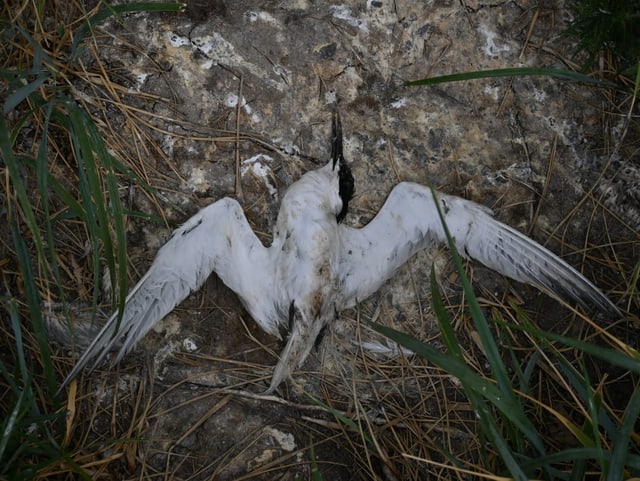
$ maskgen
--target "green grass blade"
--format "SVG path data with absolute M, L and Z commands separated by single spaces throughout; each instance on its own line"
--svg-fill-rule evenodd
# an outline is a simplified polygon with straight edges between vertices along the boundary
M 466 380 L 459 378 L 475 413 L 478 419 L 481 432 L 487 439 L 500 453 L 503 461 L 512 475 L 518 479 L 527 479 L 513 457 L 512 452 L 497 426 L 493 416 L 486 405 L 485 398 L 490 389 L 495 389 L 495 385 L 473 373 L 468 377 L 475 377 L 475 383 L 470 383 Z M 431 275 L 431 291 L 433 308 L 437 318 L 444 343 L 453 359 L 465 366 L 465 368 L 471 371 L 464 363 L 464 358 L 453 328 L 447 314 L 435 276 L 435 270 L 432 266 Z M 498 395 L 493 394 L 495 399 L 499 399 Z M 479 389 L 475 388 L 473 384 L 479 385 Z
M 363 432 L 357 423 L 356 423 L 351 419 L 344 415 L 339 411 L 326 404 L 320 400 L 305 391 L 305 396 L 309 398 L 311 401 L 324 409 L 331 414 L 348 427 L 355 433 L 359 434 L 365 441 L 373 447 L 375 445 L 372 440 L 367 433 Z
M 311 469 L 311 477 L 312 481 L 323 481 L 322 475 L 318 467 L 312 437 L 310 436 L 309 452 Z
M 123 313 L 127 292 L 127 251 L 125 219 L 119 191 L 119 187 L 112 155 L 108 151 L 95 125 L 90 118 L 87 118 L 87 126 L 97 156 L 104 171 L 104 177 L 109 198 L 108 206 L 110 210 L 111 224 L 115 233 L 115 244 L 113 248 L 114 261 L 117 266 L 117 274 L 115 269 L 110 272 L 114 289 L 117 294 L 118 303 L 117 308 L 120 315 Z M 118 330 L 121 317 L 119 317 L 116 324 L 116 331 Z
M 524 67 L 516 67 L 510 68 L 487 70 L 459 73 L 429 78 L 406 82 L 405 86 L 416 86 L 433 85 L 437 84 L 488 78 L 524 76 L 543 76 L 578 82 L 593 85 L 599 87 L 625 91 L 624 89 L 615 83 L 596 79 L 584 74 L 568 70 L 548 68 Z
M 59 116 L 61 121 L 64 121 L 70 133 L 72 147 L 78 167 L 78 188 L 80 196 L 80 201 L 86 214 L 85 225 L 89 233 L 89 239 L 91 246 L 92 270 L 94 276 L 93 283 L 93 312 L 97 311 L 97 301 L 100 290 L 101 254 L 100 250 L 101 244 L 105 251 L 104 256 L 108 266 L 112 267 L 113 258 L 111 254 L 110 236 L 105 231 L 106 215 L 100 213 L 101 207 L 104 212 L 104 205 L 101 186 L 97 174 L 92 167 L 94 167 L 92 146 L 83 127 L 83 122 L 76 105 L 72 102 L 67 102 L 68 110 L 68 116 Z
M 39 144 L 35 166 L 36 174 L 36 180 L 41 201 L 41 208 L 43 211 L 43 221 L 49 255 L 48 260 L 49 269 L 57 286 L 62 286 L 63 284 L 58 263 L 58 256 L 56 251 L 57 245 L 54 234 L 53 224 L 55 220 L 51 218 L 50 205 L 50 194 L 51 186 L 49 181 L 51 178 L 49 166 L 49 148 L 48 141 L 50 120 L 55 106 L 52 101 L 43 106 L 43 112 L 42 137 Z M 61 297 L 63 303 L 65 299 L 65 291 L 61 287 L 58 291 Z
M 524 441 L 519 433 L 523 434 L 535 448 L 540 456 L 545 454 L 544 444 L 536 428 L 526 415 L 524 407 L 520 400 L 514 393 L 514 389 L 499 349 L 475 295 L 471 282 L 465 272 L 461 258 L 456 248 L 455 243 L 446 224 L 444 216 L 440 208 L 440 204 L 435 190 L 431 189 L 432 194 L 438 213 L 441 222 L 447 238 L 447 242 L 452 254 L 453 260 L 466 296 L 468 307 L 494 377 L 501 392 L 501 396 L 505 406 L 509 406 L 508 410 L 501 409 L 507 420 L 515 424 L 518 429 L 512 432 L 514 440 L 518 446 L 519 451 L 524 450 Z
M 606 414 L 602 406 L 602 400 L 600 395 L 593 389 L 591 381 L 583 364 L 582 367 L 582 373 L 578 378 L 581 383 L 582 390 L 585 397 L 585 404 L 587 408 L 587 417 L 584 422 L 586 431 L 588 429 L 590 438 L 592 439 L 599 454 L 595 458 L 599 465 L 602 472 L 607 472 L 607 460 L 605 459 L 600 432 L 601 418 L 606 418 Z
M 5 458 L 5 453 L 10 443 L 16 432 L 20 427 L 19 421 L 25 411 L 24 407 L 28 395 L 26 389 L 23 389 L 20 393 L 11 411 L 2 424 L 2 434 L 0 438 L 0 463 L 5 467 L 2 469 L 6 469 L 10 463 Z
M 640 386 L 636 385 L 635 389 L 631 397 L 627 406 L 618 432 L 613 440 L 614 445 L 611 454 L 611 459 L 606 479 L 606 481 L 616 481 L 620 479 L 624 479 L 625 466 L 629 464 L 629 443 L 634 432 L 635 425 L 640 415 Z M 639 449 L 636 444 L 635 450 Z
M 475 295 L 474 289 L 464 269 L 463 264 L 440 208 L 440 204 L 435 190 L 431 189 L 434 202 L 437 207 L 438 213 L 445 232 L 457 272 L 460 277 L 462 286 L 466 296 L 468 307 L 483 346 L 484 351 L 487 357 L 498 385 L 505 395 L 515 399 L 511 382 L 497 345 Z
M 23 214 L 26 219 L 27 226 L 30 230 L 35 248 L 39 259 L 45 258 L 43 245 L 38 225 L 26 188 L 22 179 L 22 174 L 20 166 L 14 155 L 4 116 L 0 116 L 0 151 L 4 159 L 11 183 L 14 189 Z
M 25 75 L 40 75 L 45 68 L 45 64 L 53 65 L 50 57 L 43 49 L 41 44 L 37 41 L 24 29 L 18 25 L 9 22 L 1 18 L 0 23 L 0 29 L 8 33 L 18 34 L 24 37 L 28 42 L 33 54 L 32 66 L 30 70 L 17 70 L 3 69 L 2 73 L 5 78 L 15 77 L 17 73 L 21 78 Z
M 54 393 L 56 389 L 56 382 L 55 371 L 50 356 L 50 349 L 43 318 L 41 312 L 41 300 L 35 282 L 30 259 L 27 248 L 23 239 L 15 222 L 12 222 L 11 229 L 14 246 L 16 251 L 24 285 L 25 297 L 28 305 L 33 334 L 37 342 L 43 369 L 49 389 Z
M 537 458 L 533 458 L 522 465 L 524 469 L 531 470 L 538 469 L 546 465 L 564 463 L 571 464 L 578 461 L 587 461 L 596 459 L 600 456 L 604 456 L 608 461 L 612 461 L 612 454 L 595 447 L 581 447 L 577 448 L 572 448 L 548 454 L 542 457 Z M 640 470 L 640 456 L 629 454 L 627 458 L 627 466 L 635 470 Z M 624 479 L 620 474 L 617 480 Z
M 7 114 L 12 111 L 15 107 L 26 99 L 34 92 L 45 82 L 50 79 L 50 74 L 47 72 L 42 72 L 36 79 L 11 93 L 6 97 L 2 113 Z
M 593 411 L 594 407 L 593 391 L 589 382 L 578 373 L 567 359 L 558 353 L 554 357 L 566 379 L 572 387 L 573 391 L 587 407 L 590 414 L 590 428 L 588 433 L 573 424 L 569 430 L 584 447 L 592 447 L 599 448 L 598 417 L 597 413 L 605 414 L 603 410 Z
M 435 266 L 432 266 L 430 277 L 432 302 L 432 306 L 438 322 L 444 345 L 446 346 L 450 354 L 457 360 L 462 362 L 464 359 L 456 336 L 452 326 L 449 320 L 437 282 L 435 272 Z
M 559 350 L 551 343 L 540 336 L 535 336 L 539 341 L 558 366 L 565 378 L 569 383 L 574 392 L 582 401 L 586 406 L 593 405 L 592 392 L 591 384 L 585 373 L 581 375 L 570 360 Z M 598 441 L 597 431 L 592 424 L 592 434 L 595 438 L 587 434 L 575 425 L 571 424 L 566 426 L 570 431 L 580 442 L 584 447 L 594 447 Z M 596 415 L 592 413 L 592 419 L 598 419 L 595 425 L 601 424 L 610 435 L 615 434 L 616 427 L 601 405 Z M 535 330 L 535 326 L 520 308 L 516 308 L 516 313 L 523 324 L 531 329 Z M 496 318 L 496 322 L 505 325 L 504 321 Z
M 121 313 L 126 295 L 126 244 L 124 223 L 117 183 L 111 164 L 110 157 L 104 144 L 88 114 L 74 103 L 68 102 L 67 106 L 72 136 L 78 163 L 84 185 L 82 190 L 85 201 L 91 204 L 95 221 L 95 233 L 103 249 L 103 254 L 111 280 L 112 287 L 118 285 L 119 301 L 119 307 Z M 100 287 L 100 253 L 97 249 L 93 252 L 94 264 L 94 302 L 98 298 Z M 116 245 L 112 240 L 110 226 L 113 226 L 116 232 Z M 105 200 L 104 183 L 109 197 Z
M 23 344 L 22 329 L 18 315 L 16 303 L 14 299 L 10 299 L 8 302 L 9 306 L 9 313 L 11 324 L 15 339 L 16 353 L 18 363 L 24 386 L 28 385 L 30 376 L 30 374 L 27 368 L 26 361 L 24 354 L 26 350 L 24 344 Z
M 482 393 L 484 397 L 501 409 L 508 410 L 510 407 L 505 401 L 495 383 L 491 382 L 477 374 L 462 361 L 452 356 L 441 352 L 432 346 L 422 342 L 407 334 L 389 327 L 376 323 L 370 323 L 371 328 L 387 337 L 397 343 L 407 348 L 432 363 L 443 369 L 466 385 L 470 387 L 472 391 Z
M 640 375 L 640 354 L 629 346 L 626 353 L 622 353 L 573 338 L 542 330 L 530 325 L 524 324 L 522 325 L 504 322 L 502 323 L 510 329 L 526 332 L 538 338 L 543 338 L 547 340 L 558 342 L 566 346 L 574 348 L 580 352 L 594 356 L 612 365 L 618 366 Z M 518 306 L 512 304 L 511 307 L 518 314 L 519 320 L 521 311 Z

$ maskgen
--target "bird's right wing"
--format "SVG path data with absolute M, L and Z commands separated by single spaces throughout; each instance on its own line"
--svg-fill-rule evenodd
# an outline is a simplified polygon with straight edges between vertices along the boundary
M 80 358 L 63 383 L 62 388 L 84 368 L 90 364 L 90 371 L 96 368 L 109 352 L 114 349 L 118 350 L 114 363 L 118 362 L 150 329 L 193 291 L 200 287 L 214 270 L 222 281 L 239 296 L 254 318 L 268 332 L 277 331 L 276 326 L 270 326 L 269 312 L 261 312 L 261 306 L 267 306 L 272 290 L 268 277 L 270 260 L 268 249 L 263 246 L 250 227 L 239 204 L 234 199 L 224 198 L 202 209 L 174 232 L 169 240 L 158 252 L 149 270 L 127 296 L 117 334 L 118 312 L 112 315 Z
M 553 253 L 518 231 L 494 219 L 489 209 L 468 200 L 440 193 L 436 193 L 445 220 L 459 253 L 464 257 L 474 259 L 504 275 L 521 282 L 529 283 L 550 294 L 565 301 L 570 299 L 586 307 L 596 306 L 607 314 L 619 317 L 619 310 L 604 294 L 579 272 Z M 341 263 L 343 297 L 338 307 L 348 307 L 372 294 L 413 254 L 426 247 L 446 242 L 446 238 L 431 189 L 422 185 L 404 182 L 394 188 L 380 211 L 370 223 L 361 229 L 343 227 Z

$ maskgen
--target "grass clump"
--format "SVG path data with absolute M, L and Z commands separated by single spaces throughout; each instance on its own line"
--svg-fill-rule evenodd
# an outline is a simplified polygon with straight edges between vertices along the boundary
M 565 33 L 578 39 L 578 51 L 588 53 L 588 59 L 584 67 L 589 70 L 598 55 L 608 51 L 612 52 L 620 64 L 620 71 L 633 75 L 633 69 L 640 61 L 640 16 L 640 4 L 635 0 L 583 0 L 576 2 L 572 10 L 575 18 Z
M 102 2 L 90 9 L 81 1 L 62 2 L 52 1 L 19 2 L 10 1 L 3 4 L 1 17 L 0 84 L 3 99 L 0 120 L 0 150 L 4 183 L 1 234 L 6 241 L 2 245 L 3 297 L 3 347 L 0 359 L 0 379 L 3 389 L 0 416 L 3 420 L 0 442 L 0 478 L 25 479 L 46 475 L 46 468 L 62 464 L 88 478 L 56 438 L 65 418 L 57 401 L 46 393 L 56 393 L 57 382 L 42 315 L 42 301 L 85 301 L 95 309 L 98 302 L 102 272 L 106 271 L 120 305 L 126 296 L 127 260 L 125 225 L 127 212 L 120 187 L 122 178 L 144 186 L 141 178 L 119 142 L 105 130 L 107 110 L 127 113 L 118 93 L 123 91 L 100 61 L 98 25 L 105 20 L 128 12 L 175 11 L 182 8 L 182 4 L 136 3 L 114 6 Z M 77 276 L 92 273 L 89 283 L 94 288 L 79 293 Z M 124 157 L 115 156 L 114 150 L 124 151 Z

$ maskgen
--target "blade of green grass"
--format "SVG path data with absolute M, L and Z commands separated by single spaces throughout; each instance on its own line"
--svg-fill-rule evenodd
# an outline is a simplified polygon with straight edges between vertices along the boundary
M 0 116 L 0 149 L 6 165 L 12 185 L 15 191 L 22 213 L 26 220 L 27 226 L 29 228 L 36 251 L 39 259 L 45 259 L 44 249 L 38 226 L 32 206 L 26 188 L 22 179 L 20 164 L 16 161 L 9 136 L 4 116 Z
M 16 251 L 23 281 L 25 296 L 29 310 L 31 323 L 33 330 L 33 334 L 37 342 L 42 365 L 48 386 L 51 392 L 55 392 L 56 388 L 56 382 L 55 371 L 50 356 L 50 351 L 46 331 L 41 313 L 41 306 L 40 297 L 35 282 L 28 250 L 16 224 L 15 221 L 11 223 L 11 229 L 14 246 Z
M 523 467 L 529 470 L 537 469 L 550 464 L 566 463 L 571 464 L 575 461 L 587 461 L 595 459 L 599 456 L 604 456 L 610 463 L 612 459 L 612 454 L 606 451 L 602 452 L 599 448 L 593 447 L 580 447 L 578 448 L 572 448 L 548 454 L 542 457 L 537 458 L 533 458 L 527 462 L 523 463 Z M 640 456 L 629 454 L 627 458 L 627 466 L 636 470 L 640 469 Z M 617 480 L 624 479 L 621 475 Z
M 627 350 L 628 354 L 624 354 L 611 349 L 599 346 L 573 338 L 542 330 L 526 323 L 522 325 L 501 321 L 501 324 L 510 329 L 526 332 L 538 338 L 542 338 L 560 343 L 566 346 L 571 347 L 579 351 L 596 357 L 612 365 L 618 366 L 640 375 L 640 353 L 627 345 Z M 511 308 L 515 311 L 521 321 L 526 319 L 518 305 L 510 304 Z
M 40 43 L 33 38 L 27 31 L 20 26 L 11 23 L 3 19 L 0 19 L 0 29 L 6 35 L 3 40 L 7 41 L 9 34 L 20 35 L 27 40 L 33 54 L 32 65 L 29 70 L 20 69 L 22 70 L 4 69 L 0 70 L 0 74 L 8 80 L 19 78 L 23 78 L 27 75 L 40 75 L 45 69 L 46 64 L 53 64 L 49 56 L 42 47 Z
M 455 243 L 449 231 L 442 213 L 440 209 L 440 204 L 435 190 L 431 189 L 434 202 L 437 207 L 439 216 L 444 229 L 454 262 L 457 271 L 460 277 L 462 286 L 466 296 L 469 310 L 475 326 L 479 334 L 483 349 L 491 367 L 493 375 L 504 395 L 510 397 L 513 402 L 516 399 L 513 393 L 513 387 L 506 368 L 504 364 L 498 347 L 494 339 L 485 317 L 481 309 L 470 281 L 465 273 L 461 258 L 456 248 Z
M 103 239 L 105 226 L 101 227 L 99 217 L 98 208 L 94 201 L 91 184 L 87 170 L 84 155 L 94 156 L 90 144 L 83 129 L 74 128 L 74 122 L 69 116 L 59 112 L 54 112 L 56 122 L 69 131 L 72 149 L 77 165 L 79 201 L 83 208 L 85 225 L 89 233 L 90 250 L 92 262 L 93 282 L 92 307 L 92 318 L 97 311 L 97 300 L 99 295 L 100 285 L 99 281 L 101 269 L 100 260 L 100 246 Z M 112 258 L 109 253 L 105 253 L 106 263 L 112 262 Z M 76 119 L 75 123 L 82 123 Z M 80 135 L 73 135 L 78 131 Z M 100 192 L 96 192 L 97 197 Z M 94 181 L 95 184 L 100 184 Z
M 19 104 L 29 97 L 34 92 L 45 82 L 50 79 L 50 74 L 47 72 L 41 72 L 36 79 L 7 95 L 4 104 L 3 113 L 7 114 L 13 110 Z
M 432 303 L 433 310 L 439 323 L 440 330 L 443 341 L 449 352 L 456 360 L 463 362 L 464 358 L 455 333 L 451 324 L 448 320 L 448 315 L 441 296 L 439 288 L 437 284 L 435 273 L 435 266 L 432 265 L 430 276 Z
M 309 452 L 311 468 L 311 477 L 312 481 L 322 481 L 323 479 L 317 463 L 312 437 L 310 436 L 309 448 Z
M 23 342 L 22 331 L 18 315 L 16 303 L 14 299 L 8 300 L 9 306 L 9 313 L 11 324 L 15 339 L 16 353 L 18 364 L 24 385 L 28 385 L 29 383 L 30 374 L 27 368 L 25 357 L 24 355 L 25 349 Z
M 584 74 L 568 70 L 548 68 L 524 67 L 516 67 L 514 68 L 494 69 L 460 73 L 428 78 L 406 82 L 405 86 L 421 86 L 472 80 L 477 79 L 505 77 L 542 76 L 557 78 L 567 80 L 593 85 L 599 87 L 625 91 L 622 87 L 612 82 L 595 79 Z
M 454 359 L 471 374 L 466 378 L 459 378 L 476 416 L 482 434 L 499 452 L 502 460 L 510 473 L 516 479 L 523 480 L 528 478 L 519 466 L 512 453 L 512 449 L 508 445 L 496 424 L 494 416 L 486 404 L 486 400 L 490 399 L 489 388 L 495 389 L 495 385 L 473 372 L 464 362 L 460 347 L 447 313 L 436 280 L 435 271 L 432 267 L 431 276 L 431 287 L 433 308 L 442 333 L 444 342 Z M 493 394 L 495 400 L 501 400 L 500 394 Z M 474 383 L 468 381 L 474 377 Z M 475 388 L 477 384 L 481 385 L 479 389 Z M 512 410 L 511 406 L 508 410 Z
M 55 240 L 53 224 L 56 220 L 52 218 L 50 210 L 51 198 L 51 186 L 49 182 L 51 178 L 49 164 L 49 146 L 48 142 L 50 122 L 52 113 L 55 106 L 55 102 L 48 102 L 42 106 L 43 120 L 41 134 L 41 139 L 39 145 L 35 164 L 36 180 L 41 201 L 40 205 L 44 215 L 42 216 L 49 256 L 48 261 L 49 271 L 53 276 L 54 281 L 56 285 L 62 286 L 63 282 L 58 263 L 57 244 Z M 59 289 L 60 298 L 64 306 L 66 305 L 65 298 L 66 298 L 64 289 Z
M 524 450 L 524 443 L 519 433 L 525 436 L 538 452 L 539 456 L 545 454 L 545 448 L 537 430 L 525 414 L 525 409 L 520 400 L 515 394 L 508 372 L 487 321 L 481 309 L 470 281 L 465 273 L 461 258 L 451 235 L 440 207 L 440 203 L 435 190 L 431 189 L 432 195 L 447 238 L 447 242 L 452 254 L 455 266 L 461 281 L 471 316 L 481 341 L 484 352 L 491 367 L 492 373 L 502 393 L 503 398 L 507 400 L 510 407 L 509 411 L 502 411 L 510 422 L 514 422 L 519 430 L 514 432 L 519 451 Z
M 611 459 L 606 479 L 606 481 L 614 481 L 625 478 L 625 467 L 630 464 L 629 444 L 637 421 L 640 415 L 640 386 L 636 386 L 627 406 L 623 417 L 622 422 L 616 435 L 613 439 L 613 448 L 611 454 Z M 636 469 L 639 469 L 638 465 L 636 460 Z
M 426 359 L 430 362 L 443 369 L 469 387 L 471 391 L 480 393 L 500 410 L 508 414 L 513 409 L 512 400 L 504 397 L 501 390 L 492 382 L 474 372 L 466 363 L 450 355 L 441 352 L 432 346 L 424 343 L 407 334 L 389 327 L 376 323 L 370 323 L 371 328 L 412 351 L 416 354 Z M 513 421 L 518 423 L 518 417 Z M 527 428 L 525 423 L 521 428 Z
M 541 347 L 553 358 L 554 362 L 560 369 L 565 378 L 569 383 L 574 392 L 588 408 L 594 406 L 593 391 L 590 381 L 584 369 L 582 375 L 574 366 L 575 361 L 571 361 L 554 345 L 540 336 L 534 336 L 539 340 Z M 572 433 L 581 443 L 584 447 L 597 447 L 599 441 L 596 426 L 602 424 L 609 436 L 614 436 L 616 429 L 615 425 L 600 403 L 598 403 L 600 406 L 596 413 L 592 413 L 591 418 L 598 421 L 591 425 L 591 436 L 579 429 L 574 425 L 569 429 Z M 524 325 L 528 326 L 535 330 L 535 326 L 522 310 L 518 308 L 517 313 L 518 317 Z M 501 319 L 496 318 L 496 323 L 505 324 Z
M 110 156 L 89 115 L 74 102 L 66 102 L 66 106 L 71 136 L 78 167 L 83 203 L 91 221 L 92 228 L 94 280 L 94 313 L 96 308 L 95 302 L 99 296 L 100 288 L 101 254 L 98 244 L 99 240 L 103 250 L 103 255 L 111 281 L 111 286 L 118 286 L 118 311 L 122 314 L 127 288 L 126 264 L 127 260 L 125 229 L 117 183 L 111 164 Z M 116 232 L 116 244 L 112 240 L 110 228 L 112 224 Z M 108 201 L 104 198 L 103 175 L 107 186 Z M 114 334 L 119 328 L 120 317 L 115 327 Z
M 598 463 L 602 472 L 607 472 L 608 468 L 604 453 L 600 431 L 601 419 L 606 420 L 607 416 L 602 405 L 601 395 L 594 390 L 590 379 L 583 364 L 581 362 L 582 373 L 578 376 L 585 398 L 585 403 L 588 415 L 584 422 L 585 430 L 589 430 L 589 435 L 594 442 L 599 454 L 594 458 Z
M 310 394 L 305 392 L 305 396 L 309 398 L 311 401 L 324 409 L 331 414 L 348 427 L 355 433 L 356 433 L 363 437 L 363 439 L 373 447 L 375 446 L 372 440 L 367 433 L 363 432 L 357 423 L 340 412 Z
M 589 380 L 582 377 L 566 358 L 559 353 L 555 353 L 554 358 L 563 374 L 565 378 L 570 384 L 574 394 L 578 396 L 586 407 L 589 413 L 589 433 L 584 430 L 575 428 L 570 430 L 581 444 L 585 447 L 601 448 L 599 432 L 598 428 L 601 423 L 605 423 L 609 427 L 612 423 L 608 420 L 605 412 L 601 407 L 594 412 L 595 404 L 593 393 Z
M 117 286 L 117 306 L 119 316 L 114 330 L 118 330 L 127 294 L 127 249 L 125 219 L 119 191 L 118 181 L 112 155 L 108 151 L 93 121 L 85 114 L 85 120 L 96 155 L 104 172 L 104 177 L 107 188 L 109 212 L 112 220 L 111 224 L 115 232 L 115 244 L 113 248 L 114 261 L 118 268 L 110 272 L 112 279 L 112 286 Z
M 514 477 L 524 476 L 511 454 L 511 450 L 506 448 L 506 442 L 495 424 L 493 416 L 487 408 L 485 398 L 481 393 L 486 392 L 486 386 L 482 386 L 478 392 L 468 383 L 461 380 L 462 385 L 475 413 L 481 427 L 481 431 L 487 438 L 501 453 L 503 460 Z M 438 322 L 443 341 L 449 352 L 459 363 L 464 363 L 462 352 L 442 299 L 435 275 L 435 269 L 432 265 L 430 278 L 431 286 L 432 306 Z
M 20 393 L 8 416 L 3 420 L 2 427 L 2 435 L 0 438 L 0 461 L 3 467 L 0 472 L 4 471 L 10 464 L 9 460 L 5 458 L 5 453 L 16 432 L 20 425 L 19 422 L 25 410 L 24 407 L 28 395 L 26 389 L 23 389 Z M 2 366 L 3 374 L 5 371 L 4 366 Z M 5 376 L 9 376 L 7 372 Z

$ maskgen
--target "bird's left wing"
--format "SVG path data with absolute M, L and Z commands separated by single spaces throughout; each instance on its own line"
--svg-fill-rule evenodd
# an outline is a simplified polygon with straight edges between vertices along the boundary
M 149 270 L 127 296 L 117 334 L 118 313 L 113 314 L 80 358 L 63 383 L 62 388 L 88 365 L 93 371 L 111 350 L 118 349 L 114 362 L 118 362 L 152 327 L 193 291 L 200 287 L 214 270 L 225 284 L 237 293 L 258 323 L 269 322 L 268 312 L 260 312 L 270 294 L 270 284 L 267 280 L 270 259 L 267 248 L 263 246 L 250 227 L 239 204 L 235 200 L 224 198 L 202 209 L 174 232 L 168 241 L 158 252 Z M 271 332 L 268 325 L 262 325 L 264 329 Z
M 570 299 L 586 307 L 595 306 L 611 316 L 619 316 L 619 310 L 604 294 L 579 272 L 548 250 L 516 230 L 494 219 L 488 209 L 473 202 L 456 197 L 438 193 L 437 197 L 446 222 L 460 254 L 465 257 L 474 259 L 504 275 L 521 282 L 529 283 L 550 294 L 566 301 Z M 404 182 L 394 188 L 380 211 L 370 223 L 361 229 L 345 227 L 341 229 L 342 250 L 341 254 L 342 292 L 339 307 L 348 307 L 372 294 L 413 254 L 426 247 L 446 242 L 446 238 L 431 190 L 427 187 L 417 184 Z

